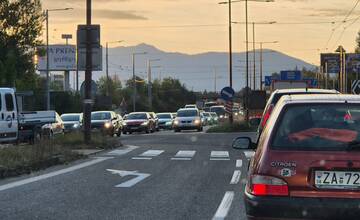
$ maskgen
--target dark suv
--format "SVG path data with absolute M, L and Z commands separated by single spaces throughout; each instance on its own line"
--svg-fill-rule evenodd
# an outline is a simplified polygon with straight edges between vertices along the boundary
M 268 121 L 266 126 L 260 137 L 255 154 L 250 163 L 244 198 L 248 219 L 254 220 L 265 219 L 335 219 L 353 220 L 359 219 L 360 213 L 359 205 L 360 201 L 360 97 L 353 95 L 287 95 L 280 99 Z M 248 138 L 238 138 L 233 142 L 233 147 L 239 149 L 253 149 L 257 146 Z

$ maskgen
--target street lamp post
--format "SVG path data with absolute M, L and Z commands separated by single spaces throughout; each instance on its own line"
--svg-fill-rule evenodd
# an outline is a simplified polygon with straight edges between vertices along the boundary
M 109 75 L 108 60 L 108 45 L 114 43 L 120 43 L 124 41 L 120 40 L 119 41 L 107 42 L 106 43 L 106 96 L 109 96 L 110 94 L 109 95 L 110 91 L 110 86 L 109 84 L 110 80 Z
M 151 63 L 153 62 L 160 61 L 160 59 L 149 59 L 148 62 L 148 95 L 149 111 L 153 110 L 152 109 L 152 77 L 151 68 L 152 70 Z
M 49 110 L 50 110 L 50 75 L 49 68 L 50 70 L 49 61 L 49 12 L 62 11 L 72 10 L 74 8 L 65 8 L 61 9 L 46 9 L 44 15 L 45 15 L 46 25 L 46 109 Z
M 133 53 L 132 56 L 132 62 L 133 78 L 133 112 L 136 112 L 136 102 L 137 90 L 136 83 L 135 66 L 135 56 L 138 55 L 144 55 L 148 53 L 144 52 L 142 53 Z

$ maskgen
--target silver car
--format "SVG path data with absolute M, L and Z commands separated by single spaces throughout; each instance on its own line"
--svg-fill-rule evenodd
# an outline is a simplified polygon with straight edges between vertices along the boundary
M 179 132 L 183 130 L 198 130 L 199 132 L 203 130 L 203 127 L 201 119 L 199 110 L 194 108 L 182 108 L 184 109 L 179 109 L 177 113 L 177 116 L 174 122 L 174 130 L 175 132 Z

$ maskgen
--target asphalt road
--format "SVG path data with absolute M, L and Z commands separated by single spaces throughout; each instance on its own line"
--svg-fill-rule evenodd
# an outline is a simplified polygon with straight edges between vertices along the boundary
M 122 142 L 127 146 L 108 152 L 104 152 L 89 159 L 65 166 L 59 166 L 28 176 L 5 180 L 0 182 L 0 219 L 150 219 L 246 219 L 242 198 L 248 160 L 251 156 L 251 152 L 240 151 L 231 148 L 232 139 L 238 136 L 247 136 L 254 137 L 253 133 L 231 134 L 210 134 L 191 132 L 175 133 L 168 131 L 147 135 L 141 134 L 127 135 L 121 136 Z

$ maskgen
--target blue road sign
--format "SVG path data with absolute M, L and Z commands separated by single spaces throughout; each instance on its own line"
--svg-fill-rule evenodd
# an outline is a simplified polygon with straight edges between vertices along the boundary
M 318 85 L 318 80 L 317 79 L 309 78 L 305 78 L 303 79 L 307 81 L 309 86 L 312 87 L 317 87 Z
M 280 74 L 280 79 L 283 80 L 302 80 L 302 76 L 301 71 L 281 71 Z
M 272 82 L 272 76 L 265 76 L 265 86 L 270 86 Z
M 229 87 L 226 87 L 222 89 L 221 92 L 221 98 L 226 101 L 232 101 L 233 98 L 235 94 L 235 90 L 234 92 L 233 88 Z

